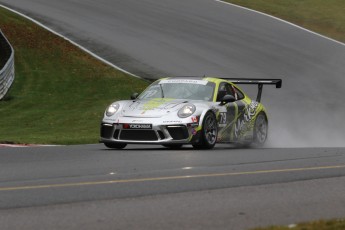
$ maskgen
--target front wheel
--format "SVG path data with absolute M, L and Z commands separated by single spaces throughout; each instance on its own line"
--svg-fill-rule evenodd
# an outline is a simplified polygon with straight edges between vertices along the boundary
M 217 122 L 215 115 L 211 112 L 207 112 L 203 120 L 201 133 L 200 140 L 192 146 L 196 149 L 211 149 L 215 146 L 217 138 L 218 133 L 218 129 Z
M 268 134 L 268 122 L 265 113 L 261 112 L 262 113 L 259 113 L 255 121 L 254 132 L 253 144 L 257 146 L 263 146 L 267 138 Z
M 115 143 L 105 142 L 104 145 L 109 148 L 114 149 L 122 149 L 126 147 L 128 145 L 124 143 Z

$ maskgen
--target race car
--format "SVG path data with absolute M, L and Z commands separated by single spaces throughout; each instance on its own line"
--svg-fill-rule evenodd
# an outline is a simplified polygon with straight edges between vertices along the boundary
M 158 144 L 170 148 L 179 148 L 187 144 L 191 145 L 196 149 L 212 149 L 216 143 L 237 143 L 243 145 L 261 146 L 265 143 L 268 133 L 268 118 L 266 110 L 260 102 L 264 84 L 271 84 L 281 89 L 282 79 L 246 79 L 199 77 L 170 77 L 157 80 L 150 85 L 141 94 L 135 93 L 131 96 L 131 100 L 116 101 L 107 107 L 101 123 L 100 134 L 100 142 L 109 148 L 120 149 L 124 148 L 129 144 Z M 237 85 L 240 84 L 258 84 L 258 92 L 256 100 L 250 99 Z

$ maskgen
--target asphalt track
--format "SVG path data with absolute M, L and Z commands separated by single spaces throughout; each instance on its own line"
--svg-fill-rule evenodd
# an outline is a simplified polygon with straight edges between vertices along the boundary
M 195 151 L 188 147 L 180 151 L 174 151 L 152 146 L 132 146 L 122 151 L 106 151 L 101 144 L 69 147 L 0 148 L 0 221 L 2 229 L 122 229 L 126 228 L 135 229 L 237 229 L 274 224 L 290 224 L 300 221 L 323 218 L 345 217 L 344 181 L 345 167 L 344 148 L 302 148 L 240 149 L 219 145 L 214 151 Z M 164 75 L 203 75 L 249 77 L 282 77 L 284 82 L 281 90 L 265 87 L 263 99 L 270 112 L 271 146 L 307 147 L 344 146 L 344 114 L 343 97 L 345 66 L 345 46 L 275 19 L 229 5 L 209 0 L 161 1 L 145 0 L 138 1 L 82 0 L 57 1 L 49 0 L 0 0 L 0 3 L 8 5 L 34 18 L 117 65 L 141 76 L 148 77 Z
M 342 218 L 345 212 L 345 150 L 336 148 L 294 149 L 238 149 L 225 145 L 219 145 L 212 151 L 196 151 L 188 146 L 179 151 L 170 150 L 157 146 L 130 146 L 126 150 L 117 151 L 105 149 L 101 144 L 78 146 L 9 148 L 0 148 L 0 221 L 1 229 L 243 229 L 274 224 L 290 225 L 296 222 L 322 218 Z

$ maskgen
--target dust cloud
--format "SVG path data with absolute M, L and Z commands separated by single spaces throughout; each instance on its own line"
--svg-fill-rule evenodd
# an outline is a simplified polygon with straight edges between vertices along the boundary
M 283 88 L 280 90 L 275 90 L 269 89 L 268 95 L 265 99 L 268 104 L 269 120 L 269 139 L 267 145 L 271 147 L 345 147 L 345 46 L 339 45 L 339 49 L 328 56 L 328 59 L 320 63 L 311 65 L 306 65 L 290 75 L 283 78 Z

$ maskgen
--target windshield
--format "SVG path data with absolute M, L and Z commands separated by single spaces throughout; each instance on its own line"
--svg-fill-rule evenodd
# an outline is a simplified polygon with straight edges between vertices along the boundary
M 203 80 L 183 79 L 165 79 L 154 83 L 147 88 L 139 97 L 139 99 L 162 98 L 186 99 L 197 100 L 201 100 L 212 101 L 215 85 L 214 83 Z

